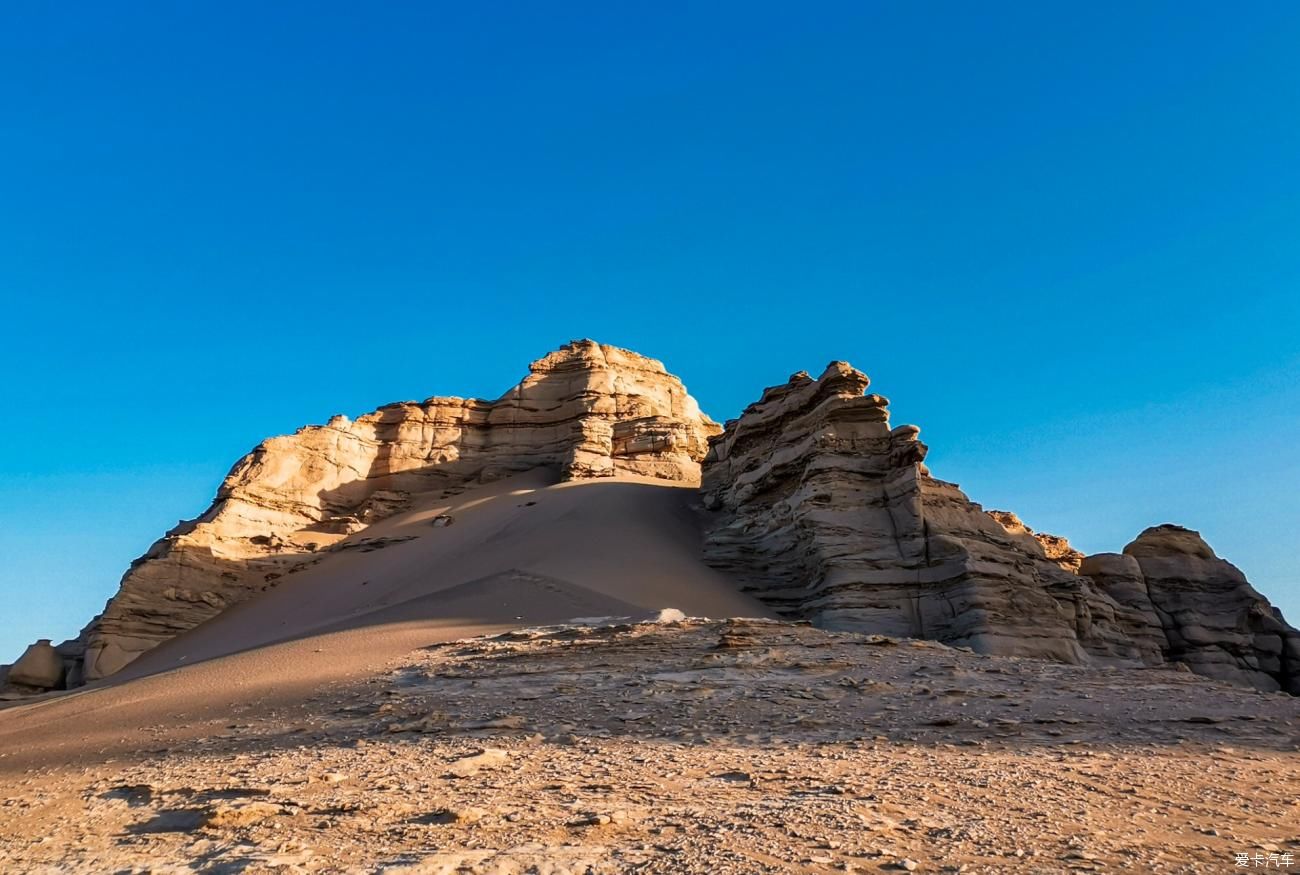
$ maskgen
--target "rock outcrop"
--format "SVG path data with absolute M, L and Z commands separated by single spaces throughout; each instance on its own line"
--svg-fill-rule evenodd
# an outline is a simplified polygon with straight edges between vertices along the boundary
M 845 363 L 834 361 L 816 381 L 802 371 L 784 385 L 772 388 L 713 440 L 703 468 L 704 505 L 719 514 L 706 542 L 707 561 L 738 576 L 750 590 L 787 616 L 805 617 L 826 628 L 935 639 L 991 653 L 1044 657 L 1068 662 L 1141 661 L 1144 655 L 1117 626 L 1113 601 L 1051 559 L 1030 531 L 1010 531 L 971 501 L 953 484 L 932 478 L 923 463 L 926 449 L 915 426 L 889 427 L 886 398 L 865 393 L 869 378 Z
M 443 397 L 388 405 L 354 420 L 342 416 L 263 443 L 234 465 L 205 514 L 178 525 L 131 565 L 105 609 L 72 642 L 35 644 L 0 679 L 6 695 L 68 687 L 116 673 L 142 653 L 270 587 L 331 551 L 378 549 L 403 538 L 350 537 L 414 504 L 529 469 L 550 468 L 560 480 L 630 475 L 701 484 L 703 506 L 713 513 L 705 539 L 705 559 L 785 616 L 810 620 L 823 628 L 932 639 L 990 654 L 1036 657 L 1076 664 L 1147 665 L 1181 663 L 1206 676 L 1300 695 L 1300 637 L 1232 565 L 1217 557 L 1196 532 L 1168 525 L 1148 529 L 1122 552 L 1084 556 L 1064 538 L 1034 531 L 1009 511 L 985 511 L 954 485 L 931 476 L 916 426 L 890 427 L 887 399 L 866 392 L 870 380 L 844 362 L 833 362 L 817 380 L 802 371 L 774 387 L 722 429 L 703 414 L 680 382 L 658 362 L 615 347 L 576 341 L 532 364 L 528 377 L 495 401 Z M 434 517 L 434 526 L 453 525 L 454 517 Z
M 923 462 L 926 452 L 914 426 L 889 427 L 886 399 L 866 393 L 868 377 L 844 363 L 834 361 L 816 381 L 801 371 L 785 385 L 770 388 L 712 441 L 703 472 L 704 505 L 716 514 L 706 541 L 707 561 L 736 575 L 745 587 L 787 616 L 806 618 L 825 628 L 934 639 L 987 653 L 1038 657 L 1073 663 L 1159 665 L 1174 659 L 1205 675 L 1295 691 L 1297 637 L 1230 564 L 1217 559 L 1196 535 L 1170 526 L 1150 530 L 1119 555 L 1084 558 L 1062 538 L 1035 533 L 1011 512 L 984 511 L 953 484 L 933 478 Z
M 66 669 L 63 658 L 48 639 L 41 639 L 28 647 L 22 655 L 8 670 L 4 677 L 4 683 L 28 688 L 35 691 L 47 691 L 64 687 Z
M 1241 570 L 1217 556 L 1196 531 L 1168 524 L 1146 529 L 1119 554 L 1105 553 L 1087 557 L 1080 568 L 1115 600 L 1141 619 L 1131 634 L 1144 636 L 1158 645 L 1165 660 L 1186 663 L 1194 672 L 1219 679 L 1252 685 L 1263 690 L 1283 690 L 1300 696 L 1300 633 L 1286 624 L 1277 610 L 1249 584 Z
M 1032 535 L 1043 549 L 1047 558 L 1066 571 L 1078 573 L 1084 556 L 1082 552 L 1073 548 L 1065 537 L 1041 532 L 1036 532 L 1024 523 L 1013 511 L 990 510 L 986 512 L 1010 533 Z
M 496 401 L 443 397 L 388 405 L 354 420 L 338 415 L 323 426 L 306 427 L 289 436 L 270 438 L 240 460 L 226 477 L 211 507 L 199 518 L 179 524 L 132 564 L 105 610 L 83 632 L 84 654 L 76 674 L 88 681 L 115 673 L 143 652 L 268 587 L 350 535 L 405 507 L 414 493 L 450 492 L 539 466 L 554 469 L 562 480 L 629 474 L 678 481 L 697 481 L 708 438 L 720 428 L 701 412 L 680 381 L 655 360 L 590 341 L 573 342 L 531 364 L 529 376 Z

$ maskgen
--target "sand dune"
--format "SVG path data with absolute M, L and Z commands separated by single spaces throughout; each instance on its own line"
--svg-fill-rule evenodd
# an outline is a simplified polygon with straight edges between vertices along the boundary
M 376 549 L 340 549 L 324 555 L 317 565 L 285 578 L 278 587 L 145 654 L 123 674 L 131 677 L 304 635 L 428 618 L 459 619 L 467 625 L 551 622 L 575 616 L 674 607 L 698 616 L 767 616 L 770 610 L 738 592 L 735 582 L 701 564 L 698 528 L 691 503 L 698 500 L 695 489 L 637 477 L 556 483 L 545 472 L 535 471 L 460 494 L 453 499 L 418 502 L 411 510 L 375 524 L 340 546 L 384 544 Z M 507 572 L 539 574 L 562 586 L 563 593 L 539 587 L 508 587 L 511 597 L 495 605 L 483 590 L 475 600 L 453 590 Z M 455 603 L 465 611 L 455 618 L 446 612 Z M 438 517 L 450 517 L 452 525 L 434 526 Z
M 307 714 L 305 700 L 324 687 L 358 681 L 420 646 L 515 627 L 593 616 L 644 616 L 669 606 L 697 616 L 770 616 L 770 611 L 700 561 L 695 489 L 642 478 L 615 478 L 557 483 L 543 472 L 531 472 L 441 500 L 417 501 L 411 510 L 371 526 L 306 570 L 286 577 L 279 586 L 150 651 L 118 675 L 81 690 L 0 710 L 0 771 L 44 762 L 117 756 L 202 735 L 234 715 L 271 710 Z M 433 525 L 435 518 L 448 516 L 452 525 Z

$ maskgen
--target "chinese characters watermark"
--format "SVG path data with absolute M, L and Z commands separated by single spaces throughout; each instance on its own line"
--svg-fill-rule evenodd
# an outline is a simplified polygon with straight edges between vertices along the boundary
M 1236 868 L 1276 868 L 1280 869 L 1292 867 L 1295 862 L 1295 854 L 1291 852 L 1280 852 L 1261 853 L 1238 852 L 1234 854 Z

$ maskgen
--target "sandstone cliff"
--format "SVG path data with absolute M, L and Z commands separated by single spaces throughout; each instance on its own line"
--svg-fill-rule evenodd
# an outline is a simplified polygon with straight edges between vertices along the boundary
M 1294 635 L 1230 565 L 1200 552 L 1181 550 L 1170 560 L 1168 538 L 1146 534 L 1126 550 L 1143 574 L 1086 576 L 1091 566 L 1062 538 L 1034 533 L 1012 513 L 983 511 L 954 485 L 932 477 L 923 462 L 926 452 L 914 426 L 889 427 L 886 399 L 867 393 L 868 377 L 844 363 L 834 361 L 817 380 L 798 372 L 785 385 L 769 388 L 716 438 L 704 463 L 702 491 L 716 518 L 706 541 L 707 561 L 734 574 L 744 586 L 787 616 L 807 618 L 826 628 L 935 639 L 989 653 L 1038 657 L 1074 663 L 1158 665 L 1176 659 L 1205 674 L 1250 682 L 1267 689 L 1294 688 Z M 1163 595 L 1139 599 L 1133 580 L 1152 575 Z M 1184 616 L 1171 624 L 1156 616 L 1160 610 Z
M 697 481 L 708 437 L 720 430 L 660 362 L 592 341 L 573 342 L 533 363 L 527 378 L 495 401 L 442 397 L 388 405 L 354 420 L 338 415 L 323 426 L 305 427 L 293 435 L 270 438 L 238 462 L 225 479 L 211 507 L 199 518 L 176 526 L 132 564 L 105 610 L 68 646 L 69 681 L 72 685 L 115 673 L 143 652 L 268 587 L 350 535 L 405 507 L 414 493 L 451 492 L 515 472 L 542 467 L 554 469 L 562 479 L 632 474 L 677 481 Z
M 1198 673 L 1267 690 L 1282 689 L 1300 696 L 1300 633 L 1289 626 L 1263 596 L 1252 588 L 1240 570 L 1217 556 L 1197 532 L 1171 524 L 1146 529 L 1119 554 L 1105 553 L 1086 557 L 1080 570 L 1091 577 L 1112 597 L 1142 619 L 1135 633 L 1156 642 L 1166 660 L 1183 662 Z
M 1300 637 L 1232 565 L 1217 557 L 1196 532 L 1169 525 L 1149 529 L 1120 553 L 1084 556 L 1061 537 L 1033 531 L 1011 511 L 985 511 L 954 485 L 931 476 L 916 426 L 890 427 L 887 399 L 866 392 L 870 380 L 844 362 L 833 362 L 817 380 L 802 371 L 774 387 L 722 429 L 703 414 L 680 382 L 657 361 L 615 348 L 581 340 L 532 363 L 528 377 L 496 401 L 440 397 L 388 405 L 354 420 L 342 416 L 263 443 L 234 466 L 205 514 L 175 527 L 132 564 L 105 610 L 72 642 L 37 642 L 0 680 L 18 694 L 76 685 L 115 673 L 141 654 L 338 551 L 377 548 L 368 526 L 411 507 L 415 496 L 443 498 L 510 474 L 542 467 L 563 480 L 630 474 L 700 485 L 704 507 L 712 512 L 703 558 L 776 611 L 830 629 L 933 639 L 987 653 L 1042 658 L 1076 664 L 1157 666 L 1175 662 L 1215 678 L 1300 694 Z

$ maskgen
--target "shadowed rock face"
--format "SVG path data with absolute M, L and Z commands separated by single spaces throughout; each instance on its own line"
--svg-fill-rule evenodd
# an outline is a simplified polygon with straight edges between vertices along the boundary
M 718 513 L 706 543 L 707 560 L 738 575 L 753 592 L 789 616 L 806 617 L 826 628 L 935 639 L 991 653 L 1044 657 L 1074 663 L 1089 661 L 1141 661 L 1144 655 L 1116 624 L 1114 603 L 1081 578 L 1051 560 L 1029 530 L 1010 531 L 951 484 L 932 478 L 922 462 L 926 452 L 914 426 L 889 427 L 886 399 L 864 394 L 869 378 L 842 362 L 833 362 L 817 380 L 799 372 L 785 385 L 769 389 L 713 442 L 702 474 L 705 505 Z
M 701 481 L 705 506 L 716 513 L 706 541 L 706 561 L 737 575 L 747 588 L 787 616 L 806 618 L 825 628 L 934 639 L 988 653 L 1037 657 L 1075 663 L 1157 665 L 1176 658 L 1201 673 L 1273 689 L 1294 689 L 1296 638 L 1233 566 L 1216 558 L 1196 534 L 1170 526 L 1149 530 L 1120 556 L 1084 558 L 1062 538 L 1034 533 L 1012 513 L 983 511 L 954 485 L 931 477 L 923 462 L 926 450 L 914 426 L 889 427 L 886 399 L 866 394 L 867 376 L 836 361 L 816 380 L 801 371 L 785 385 L 771 388 L 711 442 Z
M 677 481 L 698 482 L 700 462 L 718 426 L 702 414 L 679 380 L 655 360 L 589 340 L 572 343 L 531 364 L 529 376 L 496 401 L 444 397 L 388 405 L 354 420 L 338 415 L 324 425 L 269 439 L 238 462 L 223 482 L 212 506 L 198 519 L 179 524 L 132 564 L 114 598 L 81 635 L 82 658 L 74 658 L 74 677 L 91 680 L 115 673 L 141 653 L 260 591 L 371 523 L 406 508 L 412 493 L 450 492 L 535 467 L 554 469 L 562 480 L 632 474 Z
M 42 639 L 29 646 L 22 655 L 8 670 L 4 678 L 7 683 L 19 685 L 35 691 L 42 691 L 56 689 L 63 686 L 65 679 L 65 668 L 63 658 L 47 639 Z
M 1218 557 L 1197 532 L 1173 524 L 1148 528 L 1119 554 L 1103 553 L 1085 558 L 1081 571 L 1142 620 L 1138 633 L 1157 643 L 1165 660 L 1183 662 L 1199 674 L 1271 691 L 1281 689 L 1300 696 L 1300 633 L 1285 623 L 1278 611 L 1252 587 L 1238 568 Z

